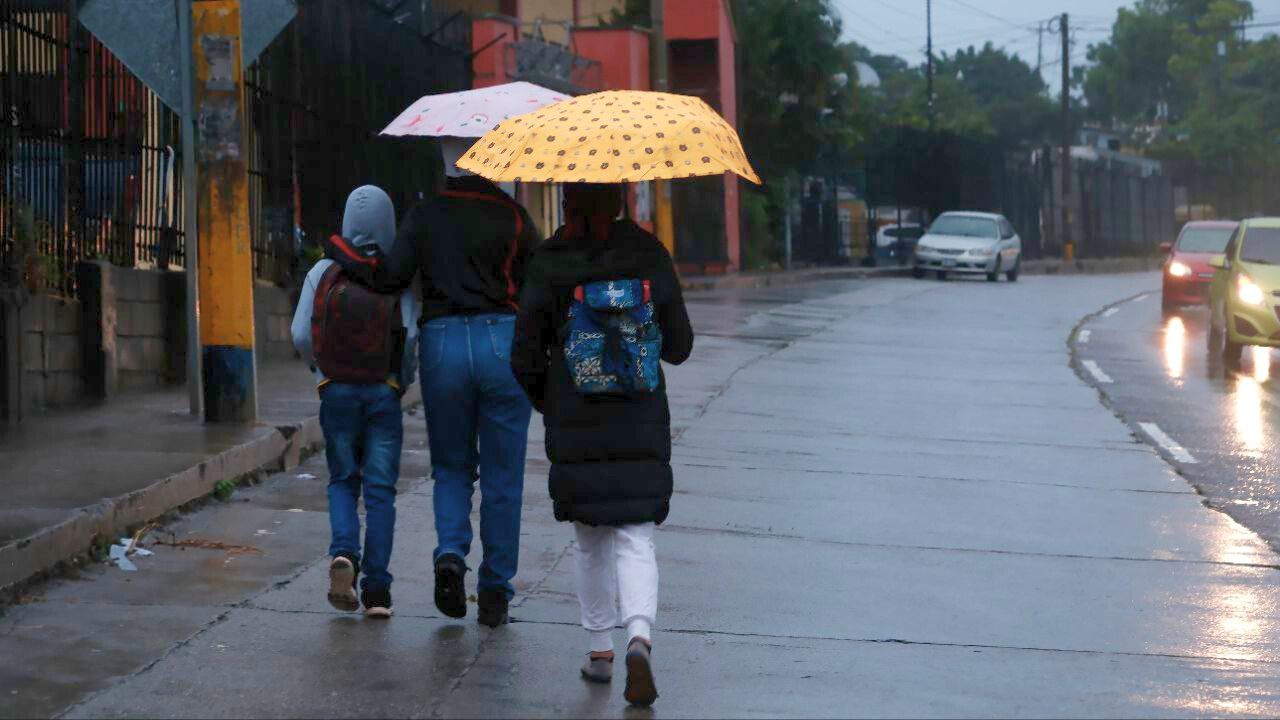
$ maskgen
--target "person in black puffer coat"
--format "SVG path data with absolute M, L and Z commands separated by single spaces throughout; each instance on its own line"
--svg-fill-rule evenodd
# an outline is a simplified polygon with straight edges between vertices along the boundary
M 613 662 L 611 632 L 620 621 L 629 630 L 627 699 L 637 705 L 650 705 L 657 696 L 649 664 L 650 632 L 657 608 L 657 571 L 653 540 L 654 526 L 666 520 L 673 488 L 670 417 L 665 378 L 660 371 L 656 390 L 618 395 L 591 395 L 578 392 L 565 359 L 563 329 L 577 287 L 600 280 L 648 280 L 662 342 L 661 359 L 676 366 L 689 358 L 694 338 L 671 256 L 655 237 L 630 220 L 616 220 L 622 205 L 622 186 L 571 184 L 564 186 L 565 225 L 533 252 L 517 317 L 511 363 L 513 371 L 534 406 L 544 416 L 546 452 L 551 464 L 549 484 L 556 520 L 574 522 L 578 548 L 577 573 L 583 625 L 591 633 L 591 652 L 582 673 L 589 680 L 608 682 Z

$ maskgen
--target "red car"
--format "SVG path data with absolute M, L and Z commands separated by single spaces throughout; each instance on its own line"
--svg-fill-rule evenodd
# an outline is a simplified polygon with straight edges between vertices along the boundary
M 1209 286 L 1215 271 L 1209 264 L 1210 259 L 1224 252 L 1227 242 L 1237 226 L 1236 221 L 1191 221 L 1183 227 L 1175 244 L 1161 243 L 1160 250 L 1168 255 L 1163 268 L 1162 307 L 1165 312 L 1171 312 L 1182 306 L 1207 304 Z

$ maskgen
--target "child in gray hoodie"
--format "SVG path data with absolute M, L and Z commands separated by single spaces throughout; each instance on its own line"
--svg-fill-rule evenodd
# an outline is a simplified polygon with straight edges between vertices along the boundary
M 337 609 L 353 613 L 363 604 L 367 617 L 388 617 L 392 609 L 388 568 L 393 542 L 396 492 L 403 434 L 400 398 L 413 382 L 420 306 L 412 287 L 399 296 L 397 319 L 393 297 L 380 296 L 345 281 L 342 268 L 331 258 L 321 259 L 306 276 L 291 327 L 294 345 L 316 374 L 321 400 L 320 420 L 325 440 L 329 472 L 328 499 L 331 528 L 329 602 Z M 394 206 L 386 193 L 376 186 L 361 186 L 350 194 L 344 210 L 342 235 L 355 250 L 390 252 L 396 234 Z M 362 554 L 358 505 L 362 492 L 365 501 L 366 527 Z M 371 321 L 381 309 L 391 322 L 384 326 Z M 363 357 L 351 350 L 367 346 L 376 349 Z M 361 592 L 357 599 L 356 580 L 362 573 Z

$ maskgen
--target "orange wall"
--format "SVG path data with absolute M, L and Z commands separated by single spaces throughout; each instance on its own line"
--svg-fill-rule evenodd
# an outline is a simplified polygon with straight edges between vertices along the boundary
M 650 37 L 645 33 L 628 29 L 603 29 L 575 28 L 573 35 L 574 48 L 578 55 L 601 62 L 605 90 L 619 90 L 623 89 L 650 90 Z
M 720 16 L 724 13 L 721 4 L 722 0 L 665 0 L 664 11 L 665 32 L 668 40 L 691 40 L 714 39 L 720 36 Z
M 488 17 L 474 21 L 472 26 L 473 52 L 478 51 L 486 45 L 505 33 L 506 37 L 479 53 L 474 59 L 473 64 L 474 75 L 473 88 L 480 88 L 509 82 L 505 68 L 505 48 L 519 38 L 519 27 L 514 21 L 496 17 Z

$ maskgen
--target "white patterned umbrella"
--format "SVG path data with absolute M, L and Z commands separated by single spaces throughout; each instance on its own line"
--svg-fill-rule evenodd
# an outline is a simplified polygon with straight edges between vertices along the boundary
M 567 96 L 528 82 L 514 82 L 479 89 L 425 96 L 415 102 L 382 131 L 381 135 L 398 136 L 479 138 L 499 123 L 510 117 L 534 111 L 547 105 L 569 99 Z

